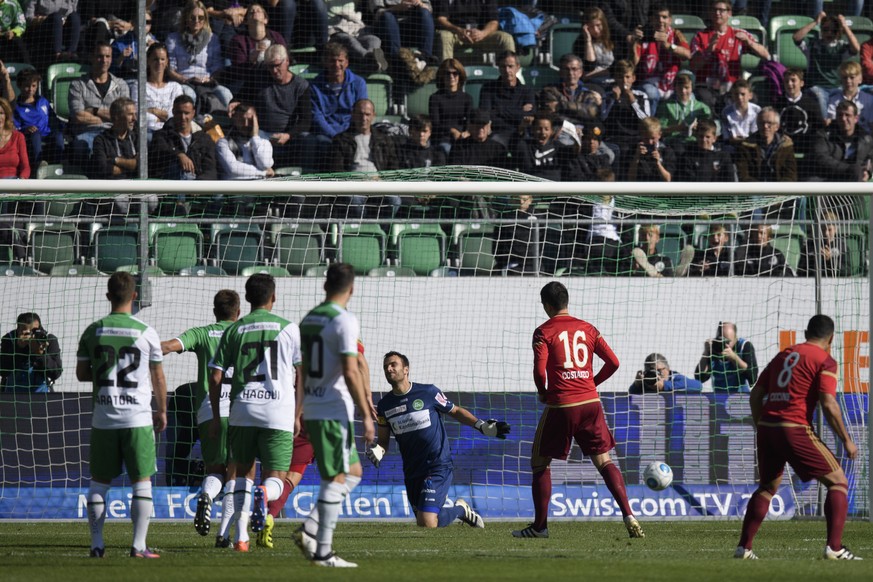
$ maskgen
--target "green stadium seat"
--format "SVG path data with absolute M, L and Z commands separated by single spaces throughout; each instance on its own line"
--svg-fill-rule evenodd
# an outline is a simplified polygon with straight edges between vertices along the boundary
M 91 256 L 98 270 L 105 273 L 111 273 L 124 266 L 137 265 L 139 260 L 139 228 L 135 226 L 110 226 L 105 228 L 98 228 L 92 232 L 91 247 Z
M 405 94 L 405 115 L 410 118 L 420 114 L 429 115 L 429 97 L 437 91 L 437 87 L 435 83 L 429 83 L 417 87 Z
M 302 167 L 296 166 L 289 166 L 287 167 L 274 168 L 274 173 L 275 177 L 296 177 L 302 175 L 303 172 Z
M 784 254 L 786 263 L 791 270 L 793 275 L 797 273 L 801 254 L 804 252 L 806 244 L 806 234 L 803 227 L 795 225 L 773 225 L 774 235 L 772 241 L 772 246 Z
M 463 90 L 473 98 L 473 107 L 478 108 L 482 86 L 489 81 L 499 79 L 499 72 L 497 68 L 489 65 L 481 66 L 472 65 L 465 68 L 467 75 L 467 80 Z
M 0 266 L 0 276 L 10 277 L 21 276 L 44 276 L 44 274 L 28 266 L 10 264 Z
M 681 31 L 689 44 L 690 44 L 697 32 L 706 29 L 706 24 L 704 20 L 698 16 L 689 14 L 676 14 L 672 16 L 672 28 Z
M 567 24 L 558 24 L 551 28 L 549 32 L 549 51 L 551 56 L 550 61 L 551 67 L 557 70 L 560 59 L 563 55 L 568 54 L 573 52 L 573 46 L 581 31 L 581 25 L 576 23 L 569 23 Z
M 274 277 L 290 277 L 291 275 L 287 270 L 281 267 L 266 265 L 257 265 L 253 266 L 250 266 L 243 269 L 240 274 L 243 276 L 248 277 L 257 274 L 268 274 Z
M 385 265 L 387 253 L 387 237 L 379 225 L 373 224 L 345 223 L 341 226 L 333 223 L 330 228 L 330 238 L 333 245 L 338 250 L 338 261 L 354 265 L 356 274 L 365 275 L 371 270 Z
M 32 261 L 33 267 L 40 272 L 48 273 L 55 265 L 71 265 L 76 262 L 78 251 L 79 233 L 75 226 L 66 224 L 44 223 L 31 223 L 27 225 L 28 241 L 28 255 Z
M 51 102 L 58 119 L 68 123 L 70 119 L 69 96 L 70 87 L 74 81 L 80 78 L 80 74 L 75 76 L 60 76 L 54 79 L 51 90 Z
M 376 116 L 378 119 L 388 114 L 393 113 L 392 103 L 393 85 L 392 78 L 386 74 L 379 73 L 369 75 L 366 80 L 368 98 L 374 103 Z
M 85 264 L 73 264 L 71 265 L 56 265 L 52 267 L 49 273 L 50 276 L 62 276 L 66 277 L 85 276 L 101 276 L 106 274 L 100 272 L 96 267 Z
M 165 272 L 156 266 L 152 265 L 147 265 L 145 271 L 145 272 L 148 277 L 162 277 L 166 275 Z M 135 276 L 140 274 L 140 268 L 136 265 L 124 265 L 115 270 L 118 272 L 127 272 Z
M 5 66 L 8 73 L 13 90 L 14 97 L 18 97 L 20 91 L 16 82 L 16 79 L 19 73 L 25 70 L 35 70 L 34 66 L 28 63 L 7 62 Z
M 63 177 L 65 173 L 65 169 L 63 164 L 48 164 L 46 165 L 42 165 L 37 168 L 36 175 L 36 179 L 59 178 Z
M 328 266 L 322 266 L 312 267 L 306 270 L 303 275 L 307 277 L 325 277 L 327 272 Z
M 270 262 L 286 269 L 294 275 L 303 275 L 308 269 L 325 264 L 324 244 L 326 236 L 320 226 L 311 224 L 277 224 L 271 225 L 270 237 L 273 250 Z
M 549 67 L 539 67 L 529 69 L 526 73 L 526 82 L 533 87 L 537 91 L 549 85 L 557 83 L 560 79 L 558 71 Z
M 384 266 L 372 269 L 368 272 L 368 276 L 373 277 L 413 277 L 417 275 L 414 269 L 408 267 L 392 266 Z
M 862 44 L 873 36 L 873 21 L 869 18 L 861 16 L 846 16 L 845 18 L 848 25 L 860 44 Z
M 157 267 L 166 272 L 177 273 L 182 269 L 202 264 L 203 250 L 203 236 L 198 227 L 192 224 L 170 223 L 151 223 L 149 226 L 152 257 Z
M 793 40 L 793 33 L 812 22 L 812 18 L 800 15 L 772 16 L 769 23 L 770 46 L 773 54 L 786 68 L 799 68 L 806 71 L 807 65 L 807 58 Z
M 756 17 L 743 15 L 739 15 L 730 17 L 729 24 L 731 27 L 745 30 L 754 36 L 756 41 L 767 46 L 767 41 L 768 37 L 766 29 Z M 753 54 L 744 50 L 741 56 L 741 70 L 748 72 L 755 71 L 758 67 L 760 62 L 760 58 Z
M 432 270 L 445 265 L 446 249 L 446 236 L 439 224 L 428 224 L 408 223 L 406 224 L 394 224 L 391 228 L 391 237 L 392 247 L 396 249 L 398 261 L 401 267 L 409 267 L 418 275 L 428 275 Z
M 867 249 L 866 240 L 862 233 L 851 233 L 846 238 L 848 269 L 849 276 L 856 277 L 866 275 L 866 270 L 867 262 L 865 258 L 867 255 Z
M 452 243 L 458 254 L 458 262 L 461 274 L 478 275 L 491 275 L 495 267 L 494 244 L 494 226 L 478 223 L 453 224 L 452 231 Z
M 197 266 L 181 269 L 178 273 L 179 276 L 190 276 L 194 277 L 215 276 L 228 276 L 228 273 L 219 267 L 210 265 L 201 265 Z
M 434 277 L 456 277 L 460 274 L 457 269 L 450 267 L 446 266 L 444 267 L 440 267 L 431 271 L 427 276 Z
M 680 264 L 682 251 L 688 243 L 688 238 L 681 225 L 673 224 L 661 225 L 660 233 L 661 237 L 656 247 L 657 252 L 662 255 L 670 258 L 674 270 L 678 268 Z
M 216 265 L 231 275 L 238 275 L 244 267 L 263 263 L 263 231 L 256 225 L 252 225 L 236 223 L 225 223 L 223 224 L 212 224 L 211 229 L 212 256 Z
M 55 79 L 61 76 L 72 77 L 78 77 L 85 72 L 89 71 L 91 66 L 73 62 L 67 62 L 63 63 L 54 63 L 47 68 L 43 81 L 43 91 L 50 95 L 53 88 L 53 83 Z

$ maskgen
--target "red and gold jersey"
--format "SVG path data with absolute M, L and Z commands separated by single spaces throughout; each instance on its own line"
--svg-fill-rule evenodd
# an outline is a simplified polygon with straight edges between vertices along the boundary
M 534 376 L 538 391 L 545 396 L 546 405 L 565 406 L 598 399 L 596 385 L 610 376 L 619 367 L 617 358 L 599 332 L 592 324 L 562 313 L 552 318 L 535 330 L 533 338 L 534 361 Z M 604 366 L 595 380 L 592 361 L 595 354 L 604 361 Z
M 811 425 L 814 410 L 821 393 L 836 395 L 837 379 L 837 363 L 824 349 L 809 343 L 792 345 L 781 352 L 766 366 L 755 387 L 764 389 L 763 409 L 760 421 L 768 423 L 789 423 L 801 425 Z
M 743 32 L 750 37 L 755 36 L 745 31 L 728 27 L 725 33 L 721 34 L 711 28 L 700 31 L 693 38 L 690 49 L 692 53 L 692 58 L 697 54 L 701 54 L 705 57 L 703 69 L 697 75 L 698 83 L 705 81 L 713 88 L 717 88 L 724 83 L 733 83 L 741 77 L 741 55 L 744 51 L 743 42 L 736 38 L 736 32 Z

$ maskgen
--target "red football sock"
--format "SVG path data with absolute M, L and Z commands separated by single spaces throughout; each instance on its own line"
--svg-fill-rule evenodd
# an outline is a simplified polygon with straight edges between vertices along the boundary
M 770 506 L 771 496 L 761 489 L 757 489 L 749 500 L 744 518 L 740 540 L 738 545 L 747 549 L 751 549 L 753 540 L 762 523 L 766 516 Z
M 832 550 L 837 551 L 842 547 L 842 534 L 847 517 L 848 501 L 846 491 L 836 486 L 828 489 L 825 501 L 824 510 L 827 526 L 827 544 Z
M 547 527 L 548 511 L 552 490 L 552 486 L 550 468 L 546 467 L 543 471 L 533 473 L 532 486 L 532 493 L 535 511 L 535 518 L 533 526 L 536 530 L 540 531 Z
M 288 498 L 292 490 L 291 484 L 287 480 L 283 480 L 283 489 L 279 498 L 269 502 L 268 507 L 268 513 L 275 518 L 278 517 Z
M 625 517 L 632 514 L 627 495 L 623 477 L 619 469 L 611 461 L 601 467 L 600 472 L 615 501 L 619 504 L 623 517 Z

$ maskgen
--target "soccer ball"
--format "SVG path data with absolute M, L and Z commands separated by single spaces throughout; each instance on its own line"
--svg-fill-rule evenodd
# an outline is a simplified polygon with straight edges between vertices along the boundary
M 673 478 L 673 473 L 671 467 L 665 463 L 661 462 L 651 462 L 645 469 L 643 475 L 646 484 L 651 490 L 660 491 L 665 489 L 671 485 Z

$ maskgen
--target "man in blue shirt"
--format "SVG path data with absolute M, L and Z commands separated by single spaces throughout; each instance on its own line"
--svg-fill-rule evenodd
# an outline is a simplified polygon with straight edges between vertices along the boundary
M 444 527 L 459 519 L 472 527 L 484 528 L 484 520 L 463 499 L 457 499 L 453 507 L 444 507 L 448 491 L 451 486 L 453 469 L 449 445 L 441 414 L 447 414 L 463 424 L 475 428 L 485 435 L 505 439 L 510 430 L 508 423 L 492 420 L 482 421 L 465 409 L 454 404 L 434 385 L 413 383 L 409 379 L 409 359 L 404 355 L 393 351 L 386 354 L 383 360 L 383 370 L 392 390 L 383 396 L 377 406 L 377 428 L 378 444 L 367 450 L 367 456 L 377 468 L 388 448 L 390 434 L 394 435 L 402 456 L 407 495 L 416 515 L 417 525 L 429 528 Z

